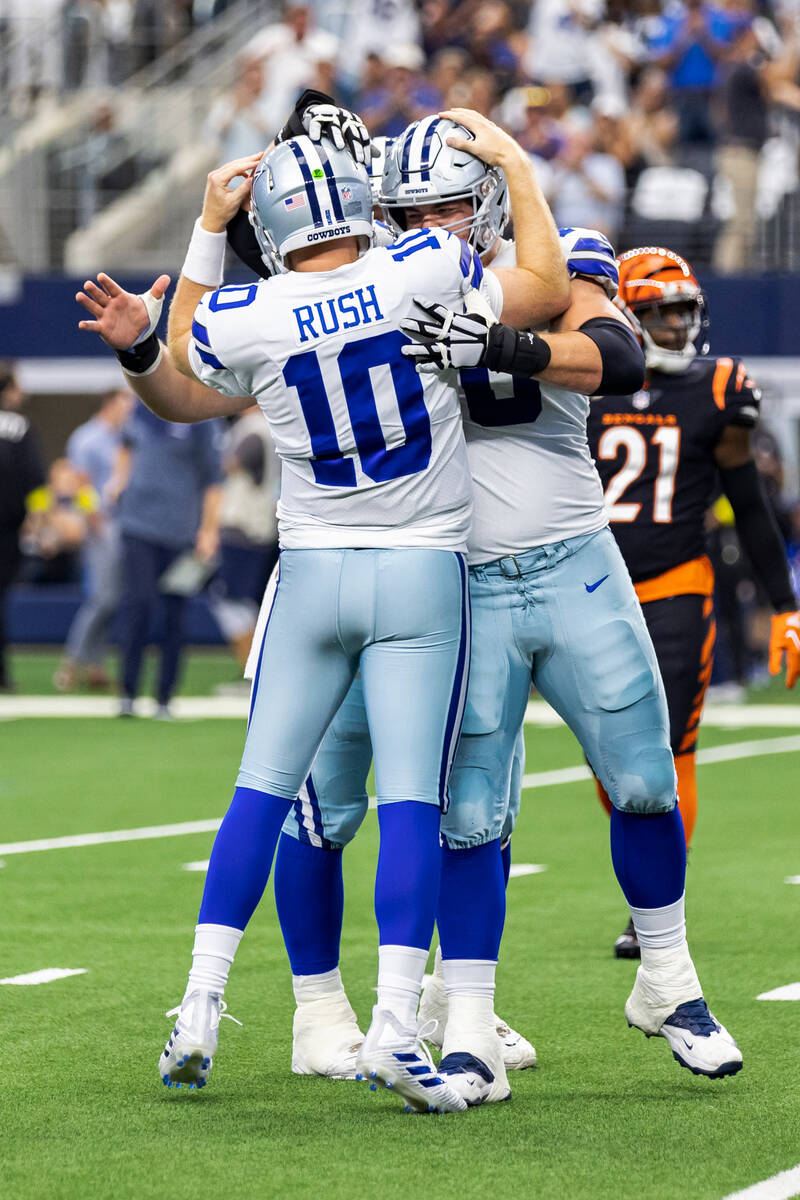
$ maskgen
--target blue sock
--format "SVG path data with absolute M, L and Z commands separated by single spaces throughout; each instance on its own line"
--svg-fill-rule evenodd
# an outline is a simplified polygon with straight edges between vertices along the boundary
M 504 878 L 506 887 L 507 887 L 510 875 L 511 863 L 511 839 L 509 838 L 501 849 L 502 862 Z
M 380 945 L 408 946 L 428 950 L 432 938 L 440 885 L 440 862 L 439 829 L 441 813 L 437 805 L 418 801 L 399 801 L 379 805 L 380 846 L 375 888 L 375 910 L 379 931 Z
M 216 924 L 244 930 L 258 904 L 268 880 L 275 849 L 282 825 L 291 806 L 290 800 L 250 788 L 237 787 L 230 805 L 214 841 L 198 920 L 199 924 Z
M 278 845 L 275 867 L 274 884 L 277 912 L 293 975 L 315 975 L 334 970 L 338 965 L 343 914 L 344 892 L 342 870 L 342 850 L 316 847 L 282 833 Z
M 617 879 L 630 906 L 638 908 L 658 908 L 674 903 L 685 892 L 686 852 L 684 830 L 680 812 L 677 806 L 670 813 L 649 815 L 619 811 L 615 808 L 611 811 L 610 832 L 612 860 Z
M 473 959 L 494 960 L 498 958 L 506 911 L 506 894 L 500 841 L 496 839 L 490 843 L 466 849 L 453 850 L 444 845 L 442 849 L 442 879 L 437 921 L 443 959 Z

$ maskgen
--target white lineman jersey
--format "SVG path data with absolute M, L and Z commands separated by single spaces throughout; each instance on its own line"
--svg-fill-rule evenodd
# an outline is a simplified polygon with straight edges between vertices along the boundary
M 254 397 L 267 419 L 282 466 L 281 497 L 278 507 L 279 537 L 283 549 L 362 547 L 424 547 L 464 551 L 470 523 L 472 493 L 455 376 L 420 375 L 400 351 L 407 339 L 398 327 L 418 293 L 461 310 L 464 295 L 483 278 L 480 260 L 468 246 L 444 230 L 417 230 L 390 246 L 373 248 L 356 261 L 328 272 L 290 272 L 251 284 L 230 286 L 206 294 L 196 309 L 189 350 L 191 368 L 202 382 L 228 395 Z
M 589 449 L 586 430 L 589 407 L 588 396 L 549 384 L 475 368 L 461 371 L 463 415 L 473 487 L 473 521 L 468 550 L 470 564 L 480 564 L 527 549 L 599 530 L 607 523 L 602 488 Z M 513 242 L 505 242 L 491 267 L 506 268 L 517 265 Z M 566 258 L 568 248 L 562 236 Z

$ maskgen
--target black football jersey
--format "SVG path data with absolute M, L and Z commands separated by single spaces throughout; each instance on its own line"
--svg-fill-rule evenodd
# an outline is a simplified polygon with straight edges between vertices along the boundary
M 704 518 L 718 481 L 714 449 L 728 423 L 753 427 L 758 418 L 759 393 L 740 359 L 697 357 L 681 375 L 651 371 L 646 389 L 629 397 L 598 397 L 591 400 L 588 428 L 590 448 L 602 482 L 611 527 L 635 583 L 649 579 L 705 553 Z

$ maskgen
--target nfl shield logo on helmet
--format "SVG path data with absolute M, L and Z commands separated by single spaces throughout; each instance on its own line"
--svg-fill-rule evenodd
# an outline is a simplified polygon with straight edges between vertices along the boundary
M 348 186 L 346 186 L 341 188 L 341 193 L 343 200 L 347 201 L 352 199 L 352 189 Z

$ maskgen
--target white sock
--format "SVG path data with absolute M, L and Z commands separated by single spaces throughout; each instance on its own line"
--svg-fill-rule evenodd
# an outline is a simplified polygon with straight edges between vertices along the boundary
M 187 986 L 187 993 L 197 987 L 204 988 L 222 995 L 226 986 L 231 965 L 244 931 L 230 927 L 212 924 L 197 924 L 195 932 L 195 939 L 192 954 L 193 962 Z
M 415 1028 L 417 1006 L 429 951 L 413 947 L 385 945 L 379 947 L 379 965 L 377 995 L 378 1008 L 389 1010 L 405 1028 Z
M 677 947 L 686 941 L 685 906 L 685 893 L 673 904 L 657 908 L 644 909 L 631 906 L 630 911 L 641 949 L 663 950 Z
M 330 996 L 345 995 L 339 967 L 330 971 L 312 975 L 292 976 L 292 982 L 296 1005 L 310 1003 Z
M 488 960 L 449 959 L 442 962 L 448 1002 L 448 1027 L 466 1024 L 471 1029 L 494 1030 L 494 1004 L 496 961 Z

